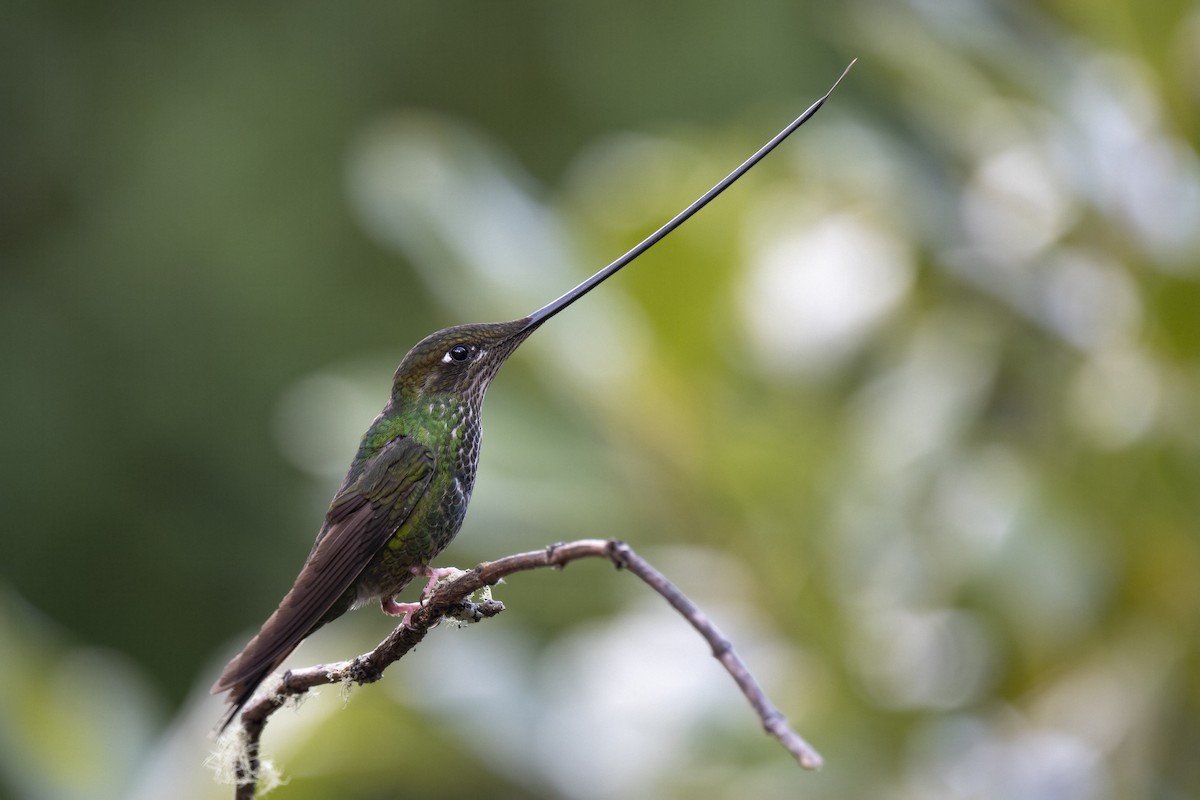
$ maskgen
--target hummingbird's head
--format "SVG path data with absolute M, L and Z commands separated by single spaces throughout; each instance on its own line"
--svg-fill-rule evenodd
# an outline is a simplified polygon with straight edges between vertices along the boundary
M 432 333 L 416 344 L 406 355 L 398 367 L 393 380 L 393 398 L 397 400 L 442 394 L 458 395 L 468 402 L 481 402 L 485 391 L 504 361 L 539 326 L 528 318 L 508 322 L 470 324 L 451 327 Z

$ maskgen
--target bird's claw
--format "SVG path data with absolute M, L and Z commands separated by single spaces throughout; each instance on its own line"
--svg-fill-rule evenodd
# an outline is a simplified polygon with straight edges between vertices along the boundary
M 390 616 L 399 616 L 403 617 L 400 626 L 407 628 L 412 629 L 411 620 L 413 614 L 422 607 L 422 602 L 398 602 L 392 597 L 384 597 L 380 599 L 381 607 L 384 613 Z
M 427 582 L 421 593 L 421 598 L 426 598 L 430 596 L 439 582 L 448 577 L 456 577 L 465 571 L 453 567 L 435 568 L 427 566 L 421 567 L 413 567 L 412 572 L 415 576 L 428 578 Z

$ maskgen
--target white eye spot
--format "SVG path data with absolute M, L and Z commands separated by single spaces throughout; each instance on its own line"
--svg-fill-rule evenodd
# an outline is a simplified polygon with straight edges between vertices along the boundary
M 449 353 L 446 353 L 441 360 L 442 363 L 449 363 L 452 361 L 451 357 Z

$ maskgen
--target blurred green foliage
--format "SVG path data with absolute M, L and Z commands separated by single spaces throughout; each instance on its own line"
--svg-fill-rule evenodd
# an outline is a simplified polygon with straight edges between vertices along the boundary
M 205 694 L 217 671 L 290 585 L 359 434 L 382 404 L 394 364 L 425 332 L 454 323 L 518 317 L 557 295 L 660 224 L 817 97 L 854 55 L 861 63 L 823 112 L 734 189 L 624 274 L 540 332 L 504 370 L 488 399 L 484 460 L 467 527 L 441 561 L 458 565 L 580 536 L 621 536 L 650 557 L 717 618 L 796 726 L 827 756 L 824 772 L 805 775 L 768 739 L 696 637 L 627 576 L 587 563 L 499 587 L 507 614 L 465 631 L 443 631 L 344 707 L 334 691 L 274 720 L 263 745 L 288 780 L 277 797 L 442 797 L 1185 798 L 1200 794 L 1200 434 L 1200 162 L 1197 158 L 1200 12 L 1185 0 L 760 3 L 67 4 L 14 0 L 0 29 L 0 499 L 6 527 L 0 585 L 0 793 L 22 798 L 227 797 L 203 766 L 219 703 Z M 374 645 L 389 621 L 366 610 L 313 637 L 293 663 L 343 658 Z

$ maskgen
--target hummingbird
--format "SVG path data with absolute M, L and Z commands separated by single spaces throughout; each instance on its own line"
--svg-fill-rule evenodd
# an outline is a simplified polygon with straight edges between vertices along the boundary
M 395 596 L 415 578 L 427 578 L 422 597 L 450 570 L 433 569 L 428 564 L 452 541 L 463 523 L 475 481 L 481 440 L 481 408 L 487 388 L 503 364 L 536 329 L 660 241 L 743 175 L 818 111 L 853 65 L 853 60 L 829 91 L 715 186 L 629 251 L 563 295 L 525 317 L 506 322 L 458 325 L 427 335 L 406 354 L 394 374 L 390 397 L 362 438 L 347 473 L 330 504 L 314 544 L 290 590 L 250 642 L 228 664 L 210 691 L 225 694 L 230 707 L 217 730 L 224 730 L 267 677 L 313 632 L 355 607 L 378 601 L 384 614 L 401 617 L 404 626 L 421 603 L 399 603 Z

